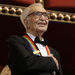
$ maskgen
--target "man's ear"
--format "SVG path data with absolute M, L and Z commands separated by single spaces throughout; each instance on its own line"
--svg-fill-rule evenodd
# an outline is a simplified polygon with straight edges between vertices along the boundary
M 26 19 L 23 20 L 24 26 L 27 30 L 26 23 Z
M 28 29 L 29 27 L 29 25 L 27 19 L 22 20 L 24 21 L 25 28 Z
M 29 25 L 28 20 L 26 19 L 24 19 L 24 24 Z
M 22 20 L 24 21 L 24 24 L 26 24 L 26 19 Z

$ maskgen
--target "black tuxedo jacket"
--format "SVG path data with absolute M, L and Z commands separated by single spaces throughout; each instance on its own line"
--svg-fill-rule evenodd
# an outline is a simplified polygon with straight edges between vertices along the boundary
M 52 52 L 52 53 L 57 60 L 58 60 L 59 64 L 59 70 L 58 70 L 54 61 L 52 58 L 53 57 L 46 57 L 34 55 L 31 49 L 31 48 L 27 42 L 28 41 L 26 41 L 21 37 L 17 36 L 13 35 L 15 36 L 11 36 L 8 40 L 8 51 L 9 49 L 8 54 L 8 65 L 11 71 L 11 75 L 54 75 L 54 70 L 56 73 L 56 75 L 62 75 L 61 65 L 60 64 L 60 60 L 58 52 L 50 47 L 50 49 Z

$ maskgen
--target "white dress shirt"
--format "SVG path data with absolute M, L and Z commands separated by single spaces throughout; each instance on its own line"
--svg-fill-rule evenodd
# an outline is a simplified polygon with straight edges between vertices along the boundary
M 37 46 L 40 51 L 41 55 L 43 56 L 47 56 L 47 52 L 46 51 L 45 46 L 39 43 L 36 43 Z M 27 33 L 30 38 L 34 41 L 35 39 L 37 37 L 29 33 Z M 44 41 L 44 39 L 41 40 Z

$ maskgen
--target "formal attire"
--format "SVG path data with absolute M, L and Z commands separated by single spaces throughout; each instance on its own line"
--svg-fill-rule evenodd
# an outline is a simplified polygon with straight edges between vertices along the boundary
M 58 52 L 52 48 L 47 46 L 47 45 L 37 42 L 35 42 L 35 40 L 36 36 L 31 35 L 33 34 L 28 33 L 23 36 L 22 37 L 14 35 L 15 36 L 11 36 L 8 40 L 8 50 L 9 48 L 8 55 L 8 65 L 11 71 L 11 75 L 32 75 L 30 74 L 37 75 L 62 75 L 62 71 L 60 62 L 60 58 Z M 57 69 L 56 65 L 52 57 L 49 57 L 48 54 L 50 54 L 51 52 L 58 61 L 59 63 L 59 69 Z M 44 39 L 41 40 L 44 41 Z

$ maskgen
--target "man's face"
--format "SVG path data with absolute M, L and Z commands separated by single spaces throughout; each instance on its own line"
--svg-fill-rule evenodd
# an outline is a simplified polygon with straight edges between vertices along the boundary
M 48 21 L 49 23 L 48 18 L 48 13 L 46 12 L 35 12 L 29 15 L 27 20 L 29 29 L 32 31 L 39 32 L 43 32 L 47 31 L 48 25 Z

